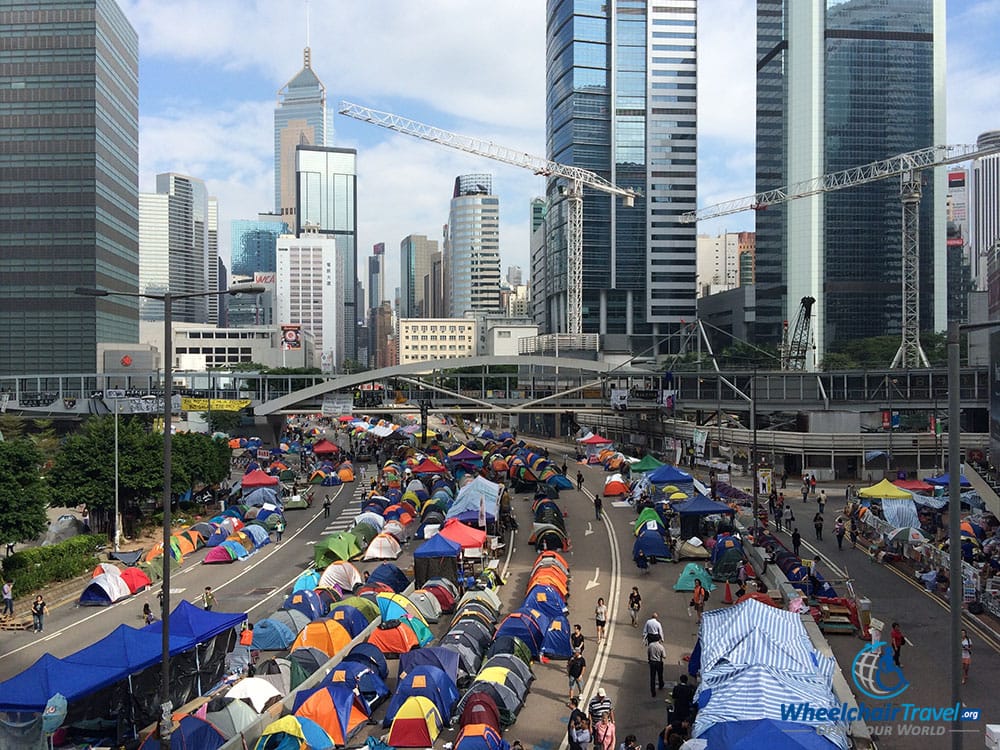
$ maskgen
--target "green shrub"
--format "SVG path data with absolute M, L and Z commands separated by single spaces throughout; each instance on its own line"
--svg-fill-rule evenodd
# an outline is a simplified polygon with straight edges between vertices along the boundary
M 23 597 L 52 583 L 72 579 L 94 568 L 99 562 L 97 554 L 99 549 L 106 544 L 106 538 L 102 534 L 77 535 L 63 542 L 48 546 L 23 549 L 3 561 L 3 577 L 15 581 L 15 592 L 19 597 Z

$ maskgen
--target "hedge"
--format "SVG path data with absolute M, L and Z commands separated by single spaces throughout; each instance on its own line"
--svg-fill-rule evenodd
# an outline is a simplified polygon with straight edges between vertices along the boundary
M 94 568 L 99 562 L 97 553 L 108 542 L 103 534 L 90 534 L 77 536 L 54 545 L 24 549 L 3 560 L 3 578 L 15 581 L 15 594 L 23 597 L 52 583 L 72 579 Z

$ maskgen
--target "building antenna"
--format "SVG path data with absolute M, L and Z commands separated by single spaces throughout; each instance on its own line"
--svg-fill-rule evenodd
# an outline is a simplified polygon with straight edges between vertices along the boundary
M 310 5 L 309 0 L 305 0 L 306 14 L 306 48 L 310 47 Z

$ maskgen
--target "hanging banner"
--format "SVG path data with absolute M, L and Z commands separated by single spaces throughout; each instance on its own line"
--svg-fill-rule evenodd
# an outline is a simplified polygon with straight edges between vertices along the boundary
M 299 350 L 302 348 L 301 339 L 301 325 L 281 325 L 282 345 L 283 349 L 288 350 Z
M 773 470 L 770 468 L 758 468 L 758 494 L 763 495 L 769 495 L 773 485 Z
M 693 431 L 693 439 L 696 455 L 700 456 L 704 456 L 705 452 L 705 448 L 708 436 L 708 431 L 696 428 Z
M 628 409 L 629 390 L 624 388 L 612 388 L 610 392 L 610 405 L 613 410 L 619 410 L 623 411 Z
M 323 397 L 321 412 L 323 416 L 335 416 L 348 415 L 353 413 L 353 396 L 349 395 L 335 394 L 328 394 Z
M 213 410 L 218 411 L 239 411 L 250 406 L 252 400 L 246 399 L 201 398 L 181 397 L 181 410 L 189 412 L 205 412 Z

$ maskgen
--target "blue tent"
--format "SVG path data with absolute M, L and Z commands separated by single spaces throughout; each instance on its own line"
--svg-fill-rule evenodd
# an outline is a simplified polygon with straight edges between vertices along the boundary
M 540 650 L 546 657 L 557 659 L 568 659 L 572 654 L 572 648 L 570 640 L 570 626 L 568 620 L 562 615 L 551 619 L 544 635 Z
M 929 484 L 937 486 L 948 487 L 950 483 L 950 473 L 945 473 L 939 476 L 927 478 L 923 480 Z M 972 485 L 964 475 L 960 475 L 960 487 L 969 487 Z
M 510 614 L 502 621 L 494 636 L 494 640 L 504 636 L 513 636 L 521 639 L 528 647 L 533 659 L 538 658 L 542 642 L 544 638 L 544 631 L 536 620 L 528 613 L 519 611 Z
M 256 550 L 270 543 L 270 537 L 267 530 L 261 526 L 254 524 L 250 524 L 240 529 L 250 537 L 253 542 Z
M 573 481 L 560 473 L 556 473 L 544 481 L 548 484 L 559 489 L 573 489 Z
M 390 563 L 382 563 L 371 572 L 368 580 L 369 584 L 380 583 L 387 585 L 397 593 L 401 593 L 409 587 L 410 581 L 399 567 Z
M 339 604 L 329 613 L 329 618 L 340 623 L 347 630 L 353 639 L 361 634 L 369 625 L 369 621 L 359 609 L 350 605 Z
M 190 750 L 194 748 L 201 750 L 219 750 L 226 742 L 226 738 L 210 722 L 192 715 L 186 715 L 181 718 L 171 735 L 171 750 Z M 151 733 L 140 746 L 140 750 L 158 750 L 161 746 L 160 739 L 156 733 Z
M 400 680 L 395 693 L 388 705 L 382 727 L 389 727 L 404 702 L 411 696 L 416 695 L 425 697 L 433 703 L 442 717 L 450 717 L 460 695 L 454 681 L 439 667 L 431 665 L 422 665 L 413 668 Z
M 241 503 L 249 506 L 255 506 L 260 507 L 266 504 L 280 505 L 276 488 L 269 486 L 262 486 L 253 489 L 246 493 L 242 498 Z
M 229 550 L 236 557 L 233 559 L 242 559 L 247 557 L 250 553 L 243 545 L 238 542 L 227 539 L 219 545 Z
M 171 641 L 177 638 L 183 641 L 182 650 L 187 650 L 227 630 L 238 628 L 247 618 L 247 613 L 236 613 L 208 611 L 186 600 L 181 600 L 170 615 L 169 626 Z M 140 630 L 158 634 L 162 633 L 162 622 L 157 620 Z
M 734 515 L 733 509 L 724 503 L 718 502 L 698 493 L 697 495 L 690 499 L 672 504 L 673 510 L 682 515 L 702 515 L 725 514 Z
M 348 654 L 344 657 L 344 661 L 353 661 L 370 666 L 385 680 L 388 675 L 388 665 L 384 654 L 375 646 L 369 643 L 360 643 L 352 648 Z M 403 657 L 407 655 L 403 653 L 400 657 L 401 663 L 403 663 Z
M 717 535 L 715 544 L 712 550 L 711 559 L 713 563 L 718 562 L 728 550 L 735 549 L 743 557 L 743 546 L 741 540 L 731 535 Z
M 552 586 L 537 584 L 529 590 L 523 602 L 524 606 L 542 611 L 550 617 L 554 618 L 563 616 L 566 606 L 565 601 L 559 592 Z
M 296 634 L 284 623 L 269 619 L 264 619 L 259 621 L 254 625 L 252 647 L 261 650 L 287 650 L 295 640 Z
M 477 477 L 460 489 L 446 515 L 446 519 L 455 518 L 462 520 L 477 520 L 480 514 L 480 508 L 481 504 L 485 506 L 485 512 L 488 522 L 495 521 L 498 513 L 499 500 L 502 490 L 502 486 L 480 476 Z
M 292 610 L 296 610 L 307 616 L 310 620 L 314 620 L 324 616 L 327 612 L 327 608 L 324 602 L 316 592 L 312 590 L 300 590 L 294 592 L 287 597 L 281 607 L 281 609 Z
M 414 558 L 425 558 L 456 557 L 461 553 L 461 545 L 439 534 L 435 534 L 414 551 Z
M 321 575 L 319 571 L 312 569 L 306 571 L 299 575 L 293 585 L 293 592 L 304 590 L 314 590 L 319 584 Z
M 700 737 L 708 742 L 707 750 L 754 750 L 765 747 L 774 750 L 833 750 L 838 747 L 835 743 L 814 731 L 810 731 L 801 724 L 768 719 L 732 721 L 716 723 Z
M 228 537 L 230 532 L 224 527 L 218 526 L 212 534 L 207 538 L 205 543 L 207 547 L 214 547 L 223 543 Z M 220 516 L 219 518 L 224 518 Z
M 41 713 L 51 697 L 57 693 L 63 694 L 70 703 L 85 697 L 90 693 L 118 682 L 126 676 L 118 665 L 106 664 L 74 664 L 43 653 L 30 667 L 0 684 L 0 711 Z
M 459 655 L 455 651 L 438 646 L 432 646 L 424 648 L 416 649 L 399 655 L 399 674 L 403 675 L 416 668 L 423 665 L 430 665 L 440 668 L 452 681 L 457 683 L 459 668 Z
M 648 560 L 671 560 L 671 554 L 666 542 L 665 535 L 656 529 L 644 528 L 636 538 L 633 547 L 632 554 L 633 560 L 638 559 L 639 552 L 642 551 Z
M 390 694 L 390 689 L 382 677 L 375 668 L 360 662 L 343 660 L 324 677 L 319 686 L 335 686 L 343 684 L 356 687 L 367 705 L 370 713 L 376 709 Z
M 655 485 L 667 485 L 693 482 L 693 476 L 686 473 L 669 464 L 665 464 L 646 474 L 649 482 Z

